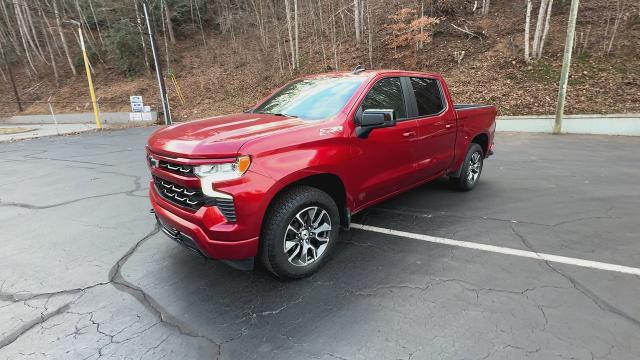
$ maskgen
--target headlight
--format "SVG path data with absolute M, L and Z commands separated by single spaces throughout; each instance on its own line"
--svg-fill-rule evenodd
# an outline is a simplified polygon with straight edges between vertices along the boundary
M 205 178 L 211 182 L 232 180 L 240 177 L 247 171 L 251 164 L 251 160 L 249 156 L 242 156 L 237 158 L 236 158 L 234 162 L 195 166 L 194 171 L 195 175 L 202 179 Z

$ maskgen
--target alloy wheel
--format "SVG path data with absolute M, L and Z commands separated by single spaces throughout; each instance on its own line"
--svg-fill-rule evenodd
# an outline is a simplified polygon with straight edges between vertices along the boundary
M 317 206 L 312 206 L 304 209 L 297 213 L 288 225 L 284 238 L 284 251 L 290 263 L 296 266 L 306 266 L 314 262 L 322 256 L 326 249 L 329 242 L 332 228 L 330 216 L 327 211 Z
M 469 165 L 468 169 L 467 180 L 469 184 L 474 184 L 479 178 L 482 167 L 482 157 L 480 152 L 476 150 L 471 156 L 469 160 Z

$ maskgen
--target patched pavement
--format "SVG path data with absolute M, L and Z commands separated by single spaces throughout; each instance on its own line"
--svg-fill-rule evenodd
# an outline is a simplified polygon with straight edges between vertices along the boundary
M 105 358 L 178 359 L 639 359 L 640 351 L 640 278 L 635 275 L 441 244 L 353 229 L 342 234 L 331 260 L 316 275 L 300 281 L 282 282 L 262 271 L 240 272 L 218 262 L 206 261 L 179 247 L 157 230 L 146 195 L 149 177 L 144 159 L 144 144 L 151 127 L 0 144 L 0 359 L 92 359 Z M 444 179 L 411 191 L 353 217 L 356 223 L 411 233 L 640 268 L 640 170 L 636 156 L 640 138 L 596 136 L 564 136 L 498 133 L 495 156 L 487 160 L 480 184 L 470 193 L 453 192 Z

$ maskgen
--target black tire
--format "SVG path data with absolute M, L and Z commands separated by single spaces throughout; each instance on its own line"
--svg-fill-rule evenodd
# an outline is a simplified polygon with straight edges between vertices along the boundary
M 296 186 L 277 196 L 267 211 L 260 241 L 260 258 L 266 269 L 280 278 L 292 279 L 305 277 L 315 272 L 326 260 L 338 238 L 340 226 L 340 218 L 338 208 L 333 198 L 326 193 L 316 188 L 309 186 Z M 328 240 L 320 253 L 321 245 L 313 249 L 303 247 L 305 240 L 320 244 L 320 236 L 310 231 L 306 231 L 307 237 L 302 241 L 303 232 L 305 228 L 296 218 L 301 212 L 314 207 L 318 209 L 314 214 L 319 210 L 325 210 L 326 216 L 320 213 L 324 223 L 329 223 L 330 230 L 322 233 L 324 239 Z M 308 262 L 314 253 L 319 254 L 313 261 L 305 265 L 301 265 L 301 259 L 297 265 L 288 260 L 295 249 L 288 253 L 285 247 L 286 238 L 290 239 L 287 244 L 298 241 L 301 255 L 305 249 L 304 261 Z M 304 219 L 313 218 L 309 211 L 301 215 Z M 289 224 L 296 226 L 297 223 L 300 228 L 289 230 Z M 298 235 L 293 239 L 289 236 Z
M 470 146 L 464 161 L 462 165 L 459 177 L 450 176 L 449 178 L 452 185 L 459 191 L 468 191 L 473 189 L 479 181 L 483 166 L 484 154 L 482 148 L 479 144 L 473 143 Z M 472 176 L 471 172 L 478 175 L 476 176 Z

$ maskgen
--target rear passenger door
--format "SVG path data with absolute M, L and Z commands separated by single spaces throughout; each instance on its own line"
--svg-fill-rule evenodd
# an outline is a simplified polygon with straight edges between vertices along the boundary
M 448 104 L 439 80 L 425 77 L 407 77 L 406 80 L 412 89 L 410 99 L 413 103 L 412 110 L 418 125 L 418 140 L 417 170 L 423 179 L 432 177 L 446 170 L 453 158 L 457 131 L 455 114 L 452 110 L 452 104 Z

